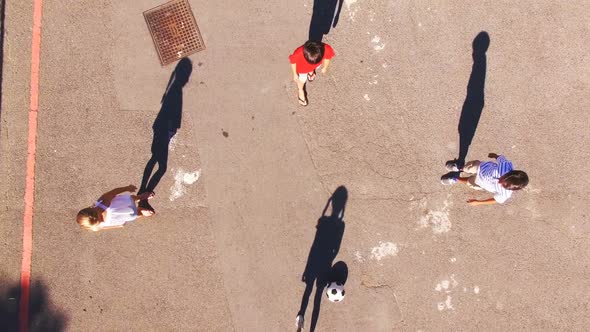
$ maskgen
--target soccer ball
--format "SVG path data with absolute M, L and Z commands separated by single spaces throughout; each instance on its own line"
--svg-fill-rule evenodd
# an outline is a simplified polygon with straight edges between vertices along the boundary
M 326 294 L 328 298 L 331 302 L 338 302 L 342 301 L 345 295 L 344 285 L 337 282 L 331 282 L 327 285 L 326 290 Z

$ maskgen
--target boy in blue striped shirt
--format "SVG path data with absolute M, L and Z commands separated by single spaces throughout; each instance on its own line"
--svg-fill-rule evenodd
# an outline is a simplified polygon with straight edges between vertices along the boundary
M 525 187 L 529 183 L 528 175 L 523 171 L 513 169 L 513 164 L 503 156 L 491 152 L 487 157 L 496 159 L 496 161 L 482 162 L 478 160 L 471 161 L 466 164 L 463 169 L 460 169 L 456 161 L 448 161 L 445 166 L 451 172 L 441 178 L 441 183 L 445 185 L 451 185 L 458 182 L 463 183 L 476 190 L 485 190 L 494 194 L 493 198 L 489 198 L 484 200 L 469 199 L 467 202 L 471 205 L 479 205 L 500 203 L 501 204 L 507 201 L 512 196 L 512 191 L 519 190 Z M 466 177 L 460 177 L 460 170 L 470 175 Z

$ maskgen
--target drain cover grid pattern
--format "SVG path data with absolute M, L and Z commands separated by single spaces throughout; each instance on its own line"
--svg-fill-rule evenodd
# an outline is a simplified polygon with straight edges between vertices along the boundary
M 174 0 L 155 8 L 145 11 L 143 14 L 149 29 L 162 66 L 166 65 L 196 52 L 204 50 L 205 46 L 191 9 L 188 0 Z

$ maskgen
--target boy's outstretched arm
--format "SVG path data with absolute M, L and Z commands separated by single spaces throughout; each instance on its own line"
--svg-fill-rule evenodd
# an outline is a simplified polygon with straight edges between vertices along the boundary
M 119 194 L 127 191 L 134 192 L 138 189 L 133 185 L 128 185 L 130 186 L 116 188 L 102 195 L 99 199 L 100 200 L 101 200 L 104 205 L 109 206 L 113 198 Z
M 324 74 L 326 73 L 329 66 L 331 62 L 331 60 L 329 59 L 325 59 L 322 64 L 322 68 L 321 72 Z
M 467 202 L 468 204 L 473 206 L 478 205 L 487 205 L 496 204 L 496 200 L 493 198 L 488 198 L 490 199 L 481 200 L 471 199 L 467 200 Z
M 98 230 L 102 230 L 115 229 L 122 228 L 125 226 L 121 225 L 116 225 L 112 226 L 105 226 Z
M 293 75 L 293 80 L 297 82 L 298 80 L 298 76 L 299 76 L 296 69 L 296 65 L 297 64 L 293 63 L 292 62 L 291 67 Z
M 135 192 L 137 189 L 137 187 L 133 185 L 129 185 L 124 187 L 119 187 L 112 190 L 104 194 L 103 196 L 107 195 L 111 195 L 115 196 L 121 193 L 129 191 L 130 192 Z

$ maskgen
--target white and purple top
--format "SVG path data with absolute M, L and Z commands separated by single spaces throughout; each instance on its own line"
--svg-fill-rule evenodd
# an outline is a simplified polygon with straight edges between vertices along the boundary
M 105 220 L 99 224 L 100 228 L 123 225 L 127 222 L 137 219 L 138 215 L 137 207 L 133 198 L 128 192 L 115 196 L 107 208 L 99 199 L 95 205 L 105 210 L 106 214 Z
M 511 197 L 512 191 L 505 188 L 499 183 L 500 177 L 513 170 L 513 164 L 502 155 L 497 158 L 497 163 L 492 161 L 481 163 L 476 177 L 475 184 L 476 184 L 487 191 L 494 194 L 494 199 L 499 203 L 504 203 Z

